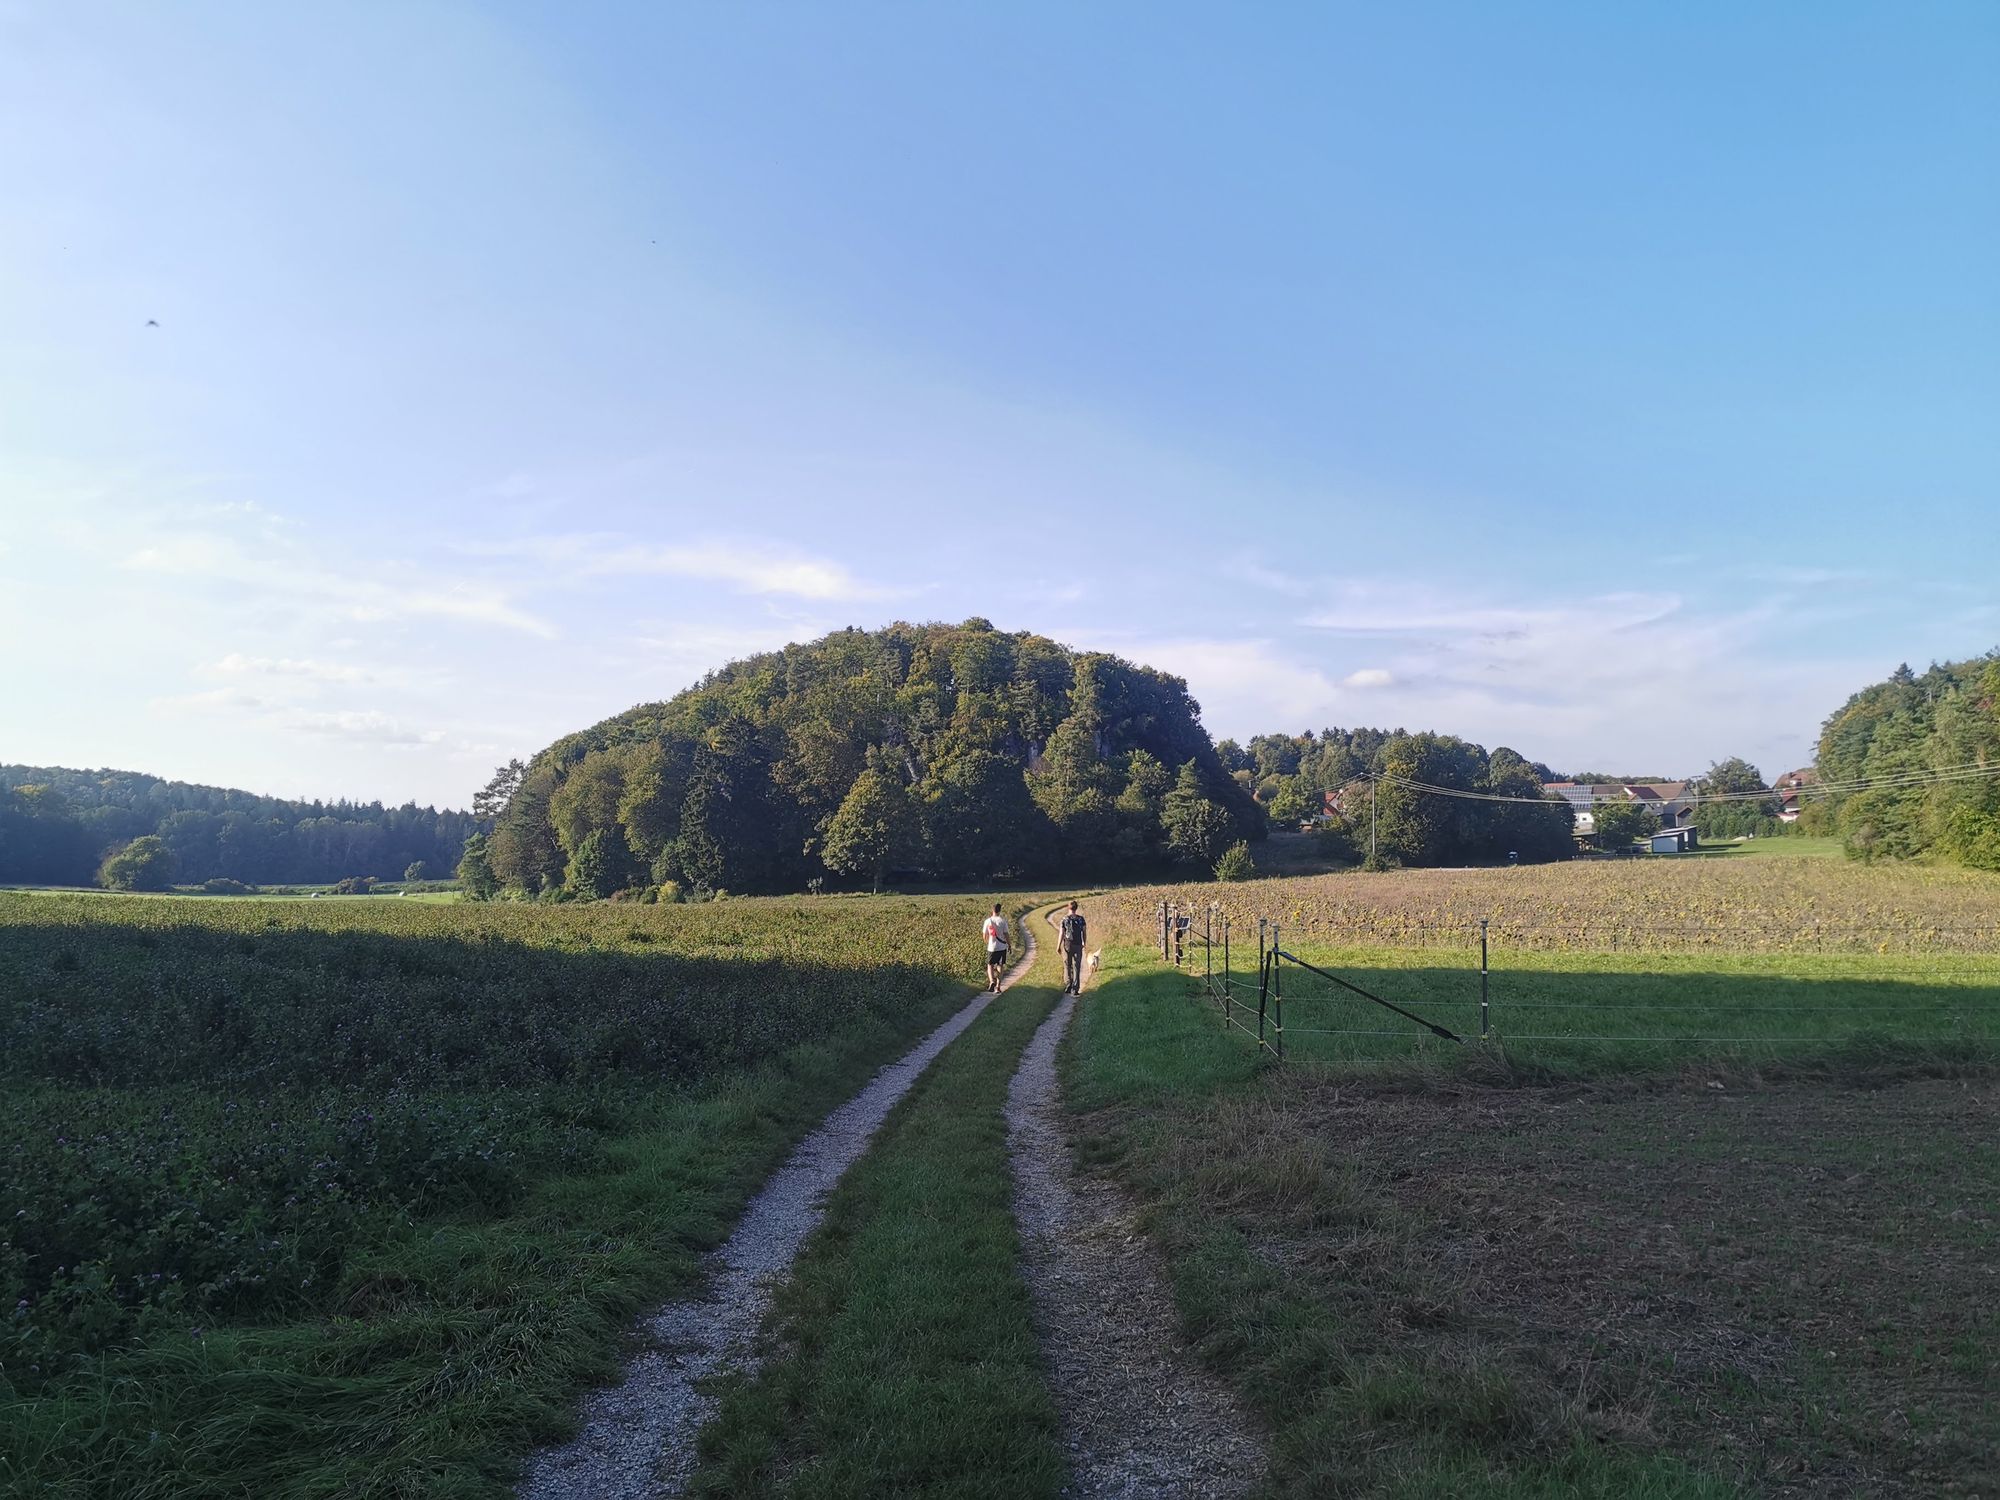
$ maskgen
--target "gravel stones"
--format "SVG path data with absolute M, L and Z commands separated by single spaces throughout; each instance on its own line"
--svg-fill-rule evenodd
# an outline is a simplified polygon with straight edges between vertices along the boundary
M 522 1500 L 650 1500 L 682 1493 L 697 1464 L 696 1438 L 717 1404 L 698 1385 L 718 1372 L 753 1368 L 755 1342 L 776 1287 L 785 1278 L 801 1246 L 823 1216 L 825 1198 L 867 1148 L 893 1106 L 942 1050 L 968 1027 L 995 997 L 983 991 L 897 1061 L 882 1068 L 869 1083 L 808 1135 L 752 1199 L 729 1239 L 706 1259 L 707 1291 L 701 1296 L 665 1305 L 639 1326 L 644 1348 L 629 1362 L 622 1382 L 585 1398 L 582 1429 L 571 1442 L 533 1456 L 518 1492 Z M 1036 952 L 1031 932 L 1022 958 L 1003 980 L 1003 989 L 1031 966 Z
M 1061 1119 L 1055 1054 L 1077 1000 L 1066 996 L 1032 1038 L 1010 1088 L 1007 1119 L 1024 1265 L 1073 1473 L 1067 1493 L 1088 1500 L 1161 1500 L 1245 1495 L 1262 1477 L 1267 1463 L 1254 1428 L 1228 1391 L 1195 1364 L 1184 1346 L 1158 1254 L 1134 1225 L 1130 1207 L 1114 1183 L 1076 1176 Z

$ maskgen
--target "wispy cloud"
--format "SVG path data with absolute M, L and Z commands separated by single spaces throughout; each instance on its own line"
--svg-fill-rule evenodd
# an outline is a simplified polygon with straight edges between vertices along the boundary
M 1364 668 L 1351 672 L 1341 679 L 1341 685 L 1348 688 L 1364 690 L 1390 686 L 1395 680 L 1393 674 L 1386 669 L 1376 668 Z
M 287 727 L 307 733 L 384 745 L 409 746 L 441 743 L 447 736 L 440 730 L 415 731 L 389 715 L 373 710 L 358 711 L 294 712 L 287 717 Z
M 164 695 L 150 699 L 150 707 L 163 713 L 224 715 L 239 723 L 256 723 L 287 733 L 300 733 L 387 746 L 435 745 L 447 739 L 443 730 L 413 728 L 391 714 L 377 709 L 310 709 L 255 693 L 224 687 L 182 694 Z
M 1211 729 L 1218 724 L 1236 727 L 1217 730 L 1218 734 L 1257 732 L 1288 724 L 1324 723 L 1345 695 L 1323 670 L 1285 650 L 1269 639 L 1145 638 L 1115 633 L 1073 643 L 1081 649 L 1109 649 L 1136 662 L 1185 678 Z
M 483 580 L 439 578 L 434 570 L 393 563 L 372 563 L 367 572 L 343 570 L 309 556 L 304 545 L 258 536 L 254 549 L 242 536 L 211 531 L 155 536 L 123 555 L 119 565 L 127 571 L 230 585 L 246 594 L 321 609 L 341 618 L 363 622 L 439 618 L 553 638 L 553 625 L 517 605 L 506 587 Z
M 1420 583 L 1338 580 L 1320 586 L 1317 605 L 1300 619 L 1309 628 L 1345 634 L 1391 636 L 1436 635 L 1496 640 L 1527 638 L 1574 625 L 1579 614 L 1588 614 L 1602 630 L 1622 631 L 1664 620 L 1683 607 L 1678 595 L 1628 592 L 1606 594 L 1579 601 L 1522 603 L 1474 600 Z
M 357 667 L 307 658 L 265 657 L 233 652 L 218 661 L 206 665 L 200 670 L 206 675 L 236 678 L 245 677 L 264 677 L 330 683 L 364 683 L 372 680 L 371 674 Z
M 576 579 L 623 575 L 674 576 L 719 583 L 748 594 L 792 597 L 819 602 L 856 602 L 907 597 L 921 589 L 885 586 L 860 578 L 839 561 L 766 541 L 740 538 L 712 538 L 688 543 L 650 544 L 606 533 L 538 537 L 478 545 L 468 549 L 477 555 L 530 558 Z

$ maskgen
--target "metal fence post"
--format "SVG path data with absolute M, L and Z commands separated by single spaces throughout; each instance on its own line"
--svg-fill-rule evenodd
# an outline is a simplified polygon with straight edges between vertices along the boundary
M 1272 981 L 1265 996 L 1260 997 L 1258 1036 L 1260 1048 L 1268 1047 L 1266 1036 L 1266 1020 L 1271 994 L 1281 990 L 1280 929 L 1278 924 L 1273 923 L 1271 929 L 1271 959 Z
M 1166 961 L 1168 954 L 1168 901 L 1162 900 L 1160 904 L 1159 915 L 1159 929 L 1160 955 L 1162 962 Z
M 1482 1041 L 1490 1036 L 1488 1003 L 1489 999 L 1488 972 L 1488 918 L 1482 917 L 1480 921 L 1480 1029 Z
M 1273 1010 L 1275 1045 L 1274 1052 L 1277 1060 L 1281 1063 L 1284 1057 L 1284 1047 L 1282 1007 L 1282 970 L 1280 966 L 1274 976 L 1273 997 Z M 1276 931 L 1274 927 L 1274 948 L 1276 945 Z
M 1213 932 L 1214 903 L 1212 902 L 1204 909 L 1204 974 L 1205 994 L 1212 998 L 1214 993 L 1213 946 Z

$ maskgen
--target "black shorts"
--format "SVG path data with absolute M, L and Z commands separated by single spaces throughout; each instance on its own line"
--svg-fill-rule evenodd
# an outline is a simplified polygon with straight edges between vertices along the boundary
M 989 964 L 1004 964 L 1008 957 L 1008 950 L 1005 946 L 997 949 L 988 949 L 987 960 Z

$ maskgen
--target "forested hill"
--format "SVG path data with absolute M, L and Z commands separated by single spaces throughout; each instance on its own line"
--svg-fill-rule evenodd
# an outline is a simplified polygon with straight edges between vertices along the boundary
M 892 872 L 958 880 L 1141 873 L 1171 862 L 1206 867 L 1233 841 L 1262 835 L 1262 811 L 1222 767 L 1183 680 L 1098 653 L 1077 653 L 1033 633 L 1004 633 L 978 618 L 957 625 L 900 623 L 878 631 L 849 630 L 728 665 L 669 701 L 641 706 L 574 735 L 503 771 L 477 806 L 502 807 L 490 846 L 493 877 L 503 886 L 600 894 L 660 881 L 740 892 L 802 890 L 817 880 L 864 884 Z
M 143 835 L 158 835 L 172 857 L 170 879 L 189 884 L 222 877 L 248 883 L 318 883 L 354 876 L 400 879 L 412 863 L 423 862 L 432 876 L 447 877 L 460 859 L 465 840 L 486 825 L 469 813 L 408 805 L 288 800 L 243 791 L 172 781 L 135 772 L 0 765 L 0 882 L 36 884 L 89 884 L 106 853 Z
M 1931 855 L 1990 870 L 2000 870 L 2000 777 L 1977 772 L 2000 770 L 2000 650 L 1975 659 L 1931 667 L 1919 676 L 1903 665 L 1886 680 L 1861 690 L 1825 722 L 1819 742 L 1815 769 L 1828 784 L 1904 775 L 1921 784 L 1830 798 L 1808 806 L 1807 818 L 1842 835 L 1849 852 L 1862 857 Z

